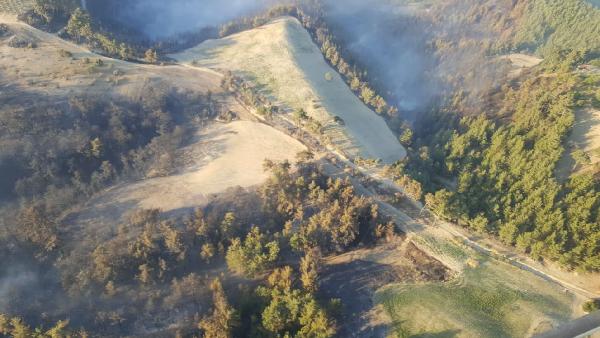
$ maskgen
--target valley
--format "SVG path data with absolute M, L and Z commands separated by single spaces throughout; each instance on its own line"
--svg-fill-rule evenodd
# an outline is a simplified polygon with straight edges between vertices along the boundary
M 267 19 L 265 23 L 162 56 L 160 60 L 133 58 L 124 60 L 103 56 L 93 48 L 19 22 L 13 14 L 24 9 L 9 0 L 1 0 L 0 21 L 9 31 L 0 37 L 1 147 L 0 168 L 25 167 L 2 206 L 2 255 L 18 258 L 19 268 L 0 266 L 0 323 L 0 337 L 21 325 L 4 318 L 21 308 L 21 316 L 30 321 L 83 328 L 73 336 L 84 337 L 84 327 L 95 336 L 191 337 L 200 334 L 210 337 L 275 336 L 295 332 L 297 337 L 534 337 L 584 315 L 583 304 L 600 296 L 600 276 L 597 271 L 573 268 L 578 257 L 566 262 L 560 254 L 546 260 L 536 245 L 524 247 L 522 239 L 507 240 L 503 231 L 486 232 L 484 212 L 466 217 L 446 212 L 455 205 L 439 196 L 465 193 L 469 176 L 453 167 L 479 174 L 478 165 L 487 165 L 493 160 L 470 160 L 486 152 L 475 147 L 498 144 L 504 129 L 492 138 L 493 123 L 465 116 L 452 133 L 431 135 L 432 139 L 444 139 L 449 164 L 443 175 L 459 173 L 455 184 L 434 190 L 412 178 L 419 165 L 437 166 L 441 149 L 424 144 L 421 135 L 406 137 L 406 130 L 419 130 L 418 122 L 396 126 L 397 117 L 375 112 L 330 61 L 302 21 L 286 14 Z M 513 52 L 485 58 L 507 63 L 495 70 L 508 82 L 491 94 L 489 107 L 499 107 L 501 119 L 535 130 L 539 127 L 519 116 L 529 105 L 518 100 L 521 86 L 527 94 L 577 72 L 546 71 L 547 61 L 538 54 Z M 584 72 L 586 100 L 575 109 L 566 149 L 556 169 L 563 182 L 598 171 L 597 75 Z M 542 105 L 551 105 L 570 81 L 565 79 Z M 11 274 L 32 277 L 19 284 L 2 278 Z M 582 150 L 590 161 L 575 164 L 576 150 Z M 50 314 L 39 312 L 45 302 L 58 304 Z M 424 9 L 412 3 L 404 15 L 412 15 Z M 522 109 L 513 118 L 504 104 Z M 560 112 L 549 109 L 557 124 L 562 125 Z M 523 150 L 536 142 L 529 134 Z M 46 118 L 54 127 L 26 127 L 42 125 Z M 45 283 L 39 295 L 31 289 Z M 12 177 L 0 181 L 6 187 Z

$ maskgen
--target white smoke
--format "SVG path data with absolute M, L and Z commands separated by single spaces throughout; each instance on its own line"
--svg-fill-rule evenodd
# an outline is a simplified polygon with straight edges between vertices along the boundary
M 135 24 L 137 28 L 152 38 L 164 38 L 206 27 L 220 24 L 240 16 L 260 9 L 273 1 L 266 0 L 141 0 L 134 0 L 127 3 L 122 4 L 121 9 L 118 13 L 118 20 L 126 24 Z

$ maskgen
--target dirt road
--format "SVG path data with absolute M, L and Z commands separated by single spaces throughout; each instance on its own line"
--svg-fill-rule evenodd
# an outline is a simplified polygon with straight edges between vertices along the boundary
M 329 175 L 349 177 L 359 192 L 373 198 L 387 215 L 394 218 L 401 230 L 409 236 L 423 237 L 427 236 L 440 241 L 454 241 L 458 240 L 478 252 L 498 260 L 507 262 L 520 269 L 534 274 L 548 281 L 559 285 L 569 292 L 585 298 L 595 298 L 600 296 L 600 284 L 595 288 L 591 288 L 587 285 L 577 285 L 577 279 L 569 276 L 571 273 L 547 266 L 533 260 L 525 255 L 515 253 L 514 248 L 507 247 L 493 239 L 480 240 L 464 229 L 454 224 L 440 220 L 417 201 L 411 201 L 412 206 L 402 210 L 383 201 L 376 192 L 364 187 L 361 183 L 359 177 L 349 175 L 346 169 L 351 168 L 386 189 L 390 189 L 397 192 L 403 192 L 402 188 L 381 174 L 380 170 L 361 167 L 355 164 L 334 148 L 322 145 L 317 148 L 307 144 L 318 157 L 324 160 L 324 168 Z M 465 263 L 431 249 L 424 245 L 414 242 L 419 248 L 455 271 L 461 271 Z M 283 131 L 289 133 L 289 123 L 280 117 L 283 121 L 278 122 L 276 117 L 273 121 L 267 121 L 256 113 L 252 112 L 259 120 Z M 297 137 L 297 133 L 290 136 Z

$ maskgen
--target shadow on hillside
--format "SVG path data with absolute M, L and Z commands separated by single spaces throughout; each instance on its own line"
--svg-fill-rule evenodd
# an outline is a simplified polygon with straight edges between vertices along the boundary
M 385 285 L 403 280 L 404 271 L 400 268 L 395 266 L 358 259 L 347 263 L 328 265 L 323 268 L 320 293 L 327 298 L 340 298 L 343 304 L 342 322 L 338 333 L 340 337 L 372 337 L 385 336 L 388 327 L 380 322 L 373 322 L 373 318 L 369 318 L 370 312 L 374 306 L 373 299 L 373 291 Z
M 458 334 L 462 331 L 458 330 L 444 330 L 444 331 L 433 333 L 426 333 L 414 335 L 411 335 L 410 338 L 453 338 L 458 336 Z

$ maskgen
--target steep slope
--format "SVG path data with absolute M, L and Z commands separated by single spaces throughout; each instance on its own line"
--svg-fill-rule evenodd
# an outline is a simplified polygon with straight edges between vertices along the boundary
M 339 76 L 325 61 L 320 51 L 313 43 L 309 35 L 295 18 L 286 17 L 274 21 L 264 26 L 219 40 L 210 40 L 184 52 L 170 56 L 181 62 L 218 70 L 230 70 L 254 82 L 268 94 L 291 110 L 302 109 L 323 125 L 324 138 L 352 159 L 359 156 L 365 158 L 380 159 L 385 163 L 392 163 L 405 157 L 406 153 L 386 124 L 384 120 L 369 109 L 354 95 Z M 335 122 L 334 117 L 340 117 L 344 123 Z
M 0 40 L 0 70 L 3 70 L 1 83 L 11 88 L 18 88 L 27 92 L 43 93 L 52 96 L 62 96 L 78 94 L 108 94 L 122 96 L 133 99 L 137 98 L 140 92 L 151 83 L 159 83 L 185 90 L 204 92 L 208 90 L 219 91 L 220 75 L 201 69 L 196 70 L 181 66 L 157 66 L 136 64 L 101 56 L 79 46 L 61 39 L 54 35 L 39 30 L 17 21 L 13 16 L 0 13 L 0 22 L 9 25 L 10 33 Z M 32 48 L 14 48 L 9 46 L 10 40 L 19 40 L 32 44 Z
M 198 130 L 189 144 L 179 149 L 173 156 L 173 160 L 179 164 L 179 169 L 172 175 L 155 177 L 131 183 L 121 184 L 98 195 L 88 202 L 83 209 L 69 216 L 69 223 L 87 226 L 97 234 L 103 225 L 117 224 L 133 211 L 141 209 L 159 209 L 165 212 L 183 214 L 209 202 L 212 197 L 234 187 L 248 188 L 260 184 L 269 176 L 263 169 L 263 163 L 266 158 L 275 161 L 293 160 L 296 154 L 306 149 L 300 142 L 266 125 L 250 121 L 236 121 L 229 124 L 216 123 L 208 127 Z
M 211 92 L 218 101 L 219 110 L 231 111 L 243 117 L 245 111 L 234 99 L 222 93 L 220 86 L 221 76 L 210 70 L 177 65 L 161 66 L 138 64 L 108 58 L 95 54 L 84 48 L 16 21 L 12 16 L 1 16 L 0 21 L 10 27 L 10 35 L 0 40 L 0 85 L 3 89 L 0 98 L 5 104 L 2 114 L 38 104 L 42 99 L 61 109 L 69 109 L 67 102 L 75 97 L 84 96 L 96 97 L 109 102 L 115 99 L 135 102 L 144 100 L 151 88 L 162 88 L 166 91 L 201 93 Z M 185 146 L 173 153 L 167 152 L 165 162 L 172 162 L 177 169 L 171 176 L 151 178 L 132 183 L 122 184 L 117 188 L 101 194 L 88 203 L 87 208 L 93 211 L 80 216 L 77 211 L 69 217 L 77 220 L 94 218 L 95 226 L 119 221 L 120 217 L 133 208 L 158 208 L 168 211 L 193 207 L 207 201 L 210 195 L 219 193 L 236 186 L 248 187 L 262 183 L 267 177 L 262 167 L 265 158 L 276 161 L 293 160 L 296 154 L 306 148 L 300 142 L 266 125 L 248 121 L 237 121 L 230 124 L 211 123 L 198 116 L 198 120 L 186 126 L 192 132 Z M 33 43 L 33 48 L 15 48 L 8 46 L 13 38 Z M 6 135 L 0 139 L 0 145 L 11 145 L 13 141 Z M 153 111 L 146 111 L 145 115 L 153 115 Z M 101 210 L 109 210 L 105 216 Z

